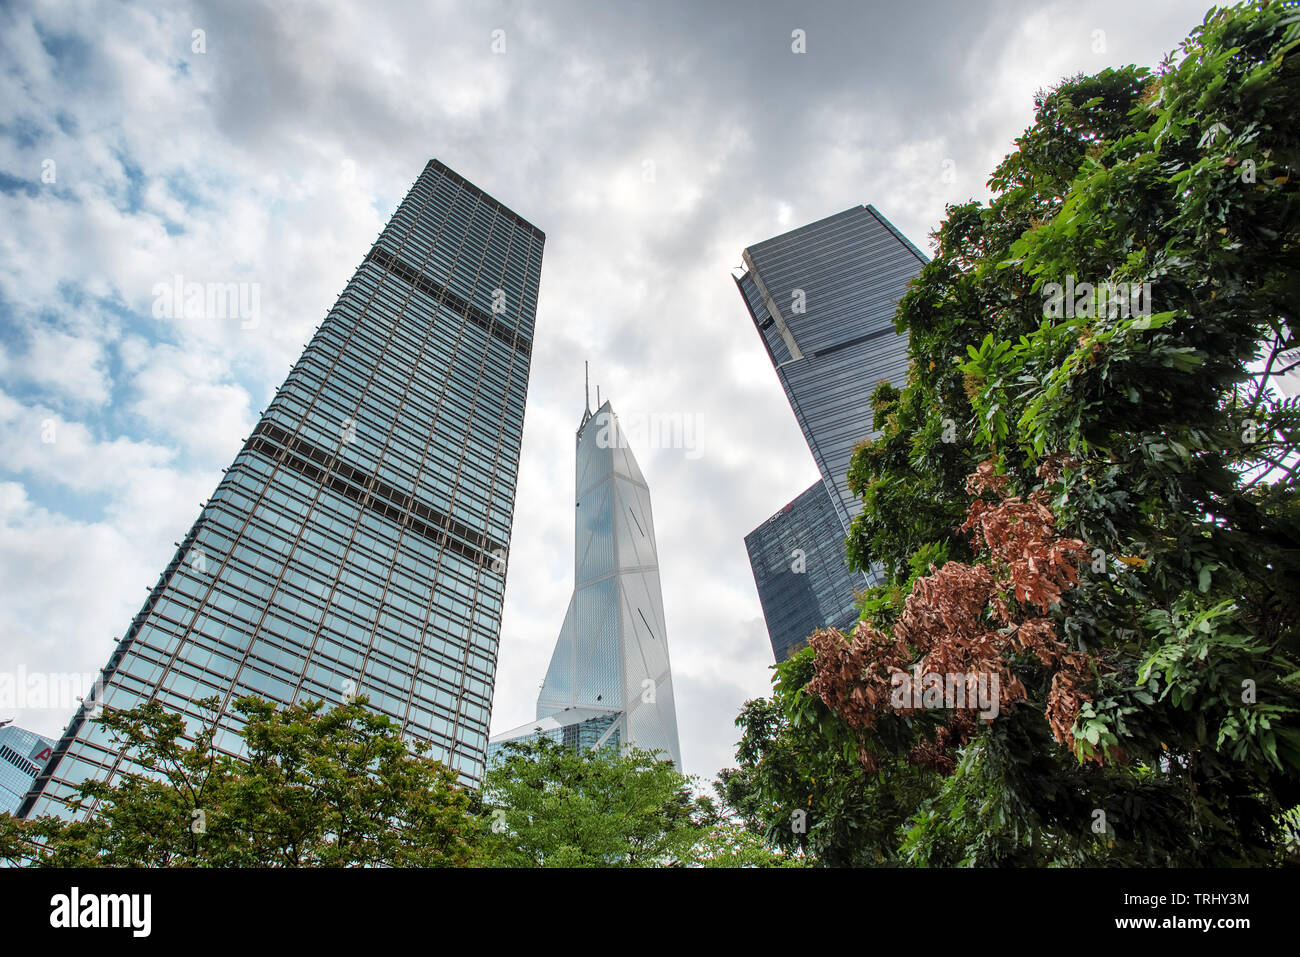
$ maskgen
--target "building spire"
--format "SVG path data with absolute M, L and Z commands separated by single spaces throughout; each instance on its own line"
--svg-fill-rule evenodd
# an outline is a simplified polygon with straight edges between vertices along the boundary
M 584 412 L 577 433 L 577 438 L 580 440 L 583 430 L 587 424 L 593 418 L 590 406 L 589 362 L 584 360 Z

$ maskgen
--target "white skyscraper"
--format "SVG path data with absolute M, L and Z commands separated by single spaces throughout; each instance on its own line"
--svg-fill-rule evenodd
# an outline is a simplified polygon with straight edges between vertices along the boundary
M 662 751 L 680 769 L 681 761 L 650 497 L 646 481 L 620 430 L 608 401 L 595 412 L 585 411 L 577 436 L 575 587 L 538 700 L 535 720 L 492 738 L 490 752 L 509 740 L 542 735 L 580 747 L 633 745 L 642 749 Z

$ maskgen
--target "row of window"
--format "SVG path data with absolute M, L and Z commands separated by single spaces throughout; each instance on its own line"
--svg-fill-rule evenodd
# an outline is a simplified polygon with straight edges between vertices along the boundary
M 305 404 L 313 400 L 329 404 L 333 418 L 329 423 L 331 445 L 338 444 L 343 434 L 342 423 L 352 422 L 372 430 L 385 431 L 390 424 L 410 422 L 410 428 L 423 431 L 431 420 L 440 428 L 455 429 L 455 435 L 465 436 L 487 456 L 495 452 L 498 433 L 517 444 L 522 432 L 522 397 L 509 403 L 512 414 L 510 422 L 503 422 L 504 407 L 472 392 L 468 386 L 451 377 L 440 408 L 434 405 L 431 396 L 427 403 L 418 390 L 397 393 L 386 376 L 380 373 L 364 384 L 359 381 L 362 374 L 359 369 L 340 364 L 328 369 L 324 364 L 325 358 L 310 350 L 275 404 L 305 414 Z M 364 412 L 356 406 L 364 394 L 366 399 Z M 363 428 L 358 428 L 356 438 L 364 439 Z M 470 430 L 471 422 L 479 427 Z
M 324 509 L 320 514 L 311 511 L 308 538 L 332 531 L 340 539 L 354 539 L 358 513 L 342 493 L 358 497 L 366 494 L 362 486 L 336 474 L 323 485 L 318 475 L 294 474 L 297 468 L 320 471 L 295 454 L 284 461 L 295 468 L 282 468 L 271 485 L 271 500 L 287 504 L 280 512 L 272 511 L 263 519 L 295 536 L 301 523 L 308 521 L 310 508 Z M 439 495 L 418 495 L 416 504 L 404 500 L 396 488 L 383 492 L 371 490 L 376 509 L 363 512 L 361 546 L 375 548 L 368 535 L 377 535 L 385 540 L 375 553 L 382 557 L 384 566 L 391 564 L 391 550 L 399 541 L 405 542 L 419 526 L 404 529 L 398 522 L 397 509 L 412 508 L 417 516 L 437 522 L 436 513 L 425 508 L 431 498 L 436 507 Z M 214 505 L 245 513 L 261 509 L 254 504 L 266 483 L 244 473 L 254 471 L 268 481 L 276 447 L 268 445 L 236 460 L 236 465 L 214 497 Z M 484 538 L 476 529 L 482 526 L 486 503 L 470 483 L 459 488 L 459 501 L 438 512 L 459 517 L 464 528 L 450 531 L 463 545 L 453 545 L 455 549 L 488 550 L 493 559 L 505 536 Z M 503 509 L 509 507 L 509 501 L 499 501 Z M 508 513 L 502 513 L 503 523 L 508 520 Z
M 138 691 L 163 687 L 195 701 L 212 694 L 219 695 L 234 685 L 236 697 L 247 691 L 280 702 L 290 701 L 302 681 L 309 679 L 330 690 L 335 699 L 351 690 L 369 695 L 377 708 L 401 720 L 409 699 L 442 714 L 447 720 L 486 725 L 487 701 L 477 701 L 460 686 L 461 672 L 455 667 L 425 656 L 416 672 L 414 651 L 406 662 L 372 649 L 364 659 L 364 673 L 359 674 L 363 659 L 358 650 L 323 636 L 312 651 L 297 645 L 258 639 L 237 648 L 199 632 L 192 632 L 180 646 L 174 663 L 170 658 L 177 645 L 174 636 L 151 629 L 141 635 L 114 676 L 114 686 L 137 686 Z M 110 694 L 105 703 L 115 704 Z
M 280 562 L 263 551 L 255 557 L 252 550 L 273 547 L 272 534 L 262 526 L 267 518 L 261 514 L 245 528 L 239 546 L 233 546 L 229 560 L 222 566 L 220 548 L 230 540 L 205 527 L 197 542 L 195 555 L 172 576 L 187 593 L 200 598 L 207 583 L 217 588 L 213 600 L 229 611 L 225 603 L 251 598 L 254 602 L 274 599 L 292 611 L 322 608 L 325 602 L 369 617 L 382 606 L 405 615 L 413 627 L 423 626 L 430 608 L 441 609 L 464 618 L 472 604 L 482 605 L 494 613 L 500 608 L 501 577 L 452 553 L 444 554 L 437 570 L 437 589 L 421 586 L 406 574 L 385 586 L 390 574 L 409 565 L 393 550 L 381 561 L 340 549 L 330 552 L 300 546 Z M 416 590 L 408 591 L 403 584 L 409 582 Z M 276 574 L 264 566 L 279 570 L 276 584 Z M 303 615 L 314 620 L 315 614 Z
M 493 235 L 484 228 L 471 226 L 467 230 L 453 213 L 436 232 L 417 224 L 405 230 L 387 229 L 380 239 L 384 246 L 398 252 L 402 258 L 466 299 L 484 308 L 491 308 L 494 291 L 499 288 L 507 291 L 507 314 L 514 313 L 516 305 L 530 317 L 535 314 L 536 300 L 531 290 L 536 286 L 540 271 L 540 262 L 526 262 L 523 248 L 510 248 L 511 237 L 500 231 Z
M 366 271 L 358 274 L 309 346 L 307 354 L 323 348 L 333 357 L 346 347 L 350 357 L 372 350 L 370 366 L 377 365 L 380 354 L 389 353 L 413 365 L 437 368 L 427 357 L 441 355 L 449 362 L 460 340 L 462 318 L 443 307 L 438 307 L 422 295 L 401 304 L 391 303 L 389 312 L 372 308 L 370 296 L 379 296 L 380 290 Z M 509 353 L 499 349 L 490 353 L 494 361 L 485 365 L 476 387 L 500 402 L 508 391 Z M 465 326 L 471 336 L 469 343 L 477 347 L 489 344 L 483 330 L 471 323 Z M 423 328 L 400 319 L 409 314 L 428 320 Z M 522 398 L 522 383 L 515 382 L 514 398 Z M 446 380 L 434 385 L 447 385 Z

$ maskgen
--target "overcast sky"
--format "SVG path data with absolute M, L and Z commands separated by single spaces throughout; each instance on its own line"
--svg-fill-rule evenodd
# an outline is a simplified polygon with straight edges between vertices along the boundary
M 984 196 L 987 174 L 1032 119 L 1032 94 L 1071 74 L 1131 63 L 1153 66 L 1201 19 L 1207 2 L 987 3 L 420 2 L 313 5 L 296 2 L 130 3 L 6 2 L 0 16 L 0 672 L 98 670 L 284 376 L 426 161 L 435 156 L 547 232 L 492 725 L 496 732 L 528 721 L 573 584 L 573 434 L 582 411 L 583 360 L 619 416 L 683 413 L 698 425 L 694 449 L 634 447 L 652 493 L 684 765 L 707 779 L 731 763 L 743 701 L 767 693 L 772 657 L 742 537 L 817 478 L 815 465 L 731 278 L 745 246 L 860 203 L 871 203 L 925 252 L 946 203 Z M 261 322 L 153 319 L 152 287 L 179 274 L 189 281 L 259 283 Z M 0 713 L 38 732 L 56 736 L 72 713 L 64 707 Z M 793 52 L 792 31 L 804 30 L 806 53 Z

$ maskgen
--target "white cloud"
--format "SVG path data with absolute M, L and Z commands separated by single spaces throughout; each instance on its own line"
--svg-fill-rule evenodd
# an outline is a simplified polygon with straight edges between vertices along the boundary
M 0 377 L 13 382 L 28 382 L 47 390 L 55 397 L 76 404 L 106 403 L 109 398 L 110 384 L 105 364 L 105 353 L 102 343 L 88 336 L 76 336 L 46 327 L 36 327 L 30 330 L 25 351 L 11 353 L 0 344 Z
M 0 618 L 0 673 L 61 675 L 97 672 L 111 654 L 113 637 L 121 635 L 170 555 L 170 544 L 164 536 L 143 534 L 134 522 L 119 526 L 103 522 L 78 522 L 32 504 L 20 483 L 0 482 L 0 533 L 5 545 L 0 551 L 0 606 L 6 610 Z M 51 702 L 51 706 L 17 708 L 0 716 L 39 733 L 56 737 L 71 715 L 72 707 Z
M 183 450 L 198 461 L 217 465 L 230 461 L 255 423 L 248 393 L 239 385 L 228 381 L 228 371 L 219 360 L 166 345 L 150 347 L 136 339 L 132 344 L 130 363 L 134 367 L 127 382 L 132 398 L 130 408 L 146 428 L 160 432 L 181 445 Z

